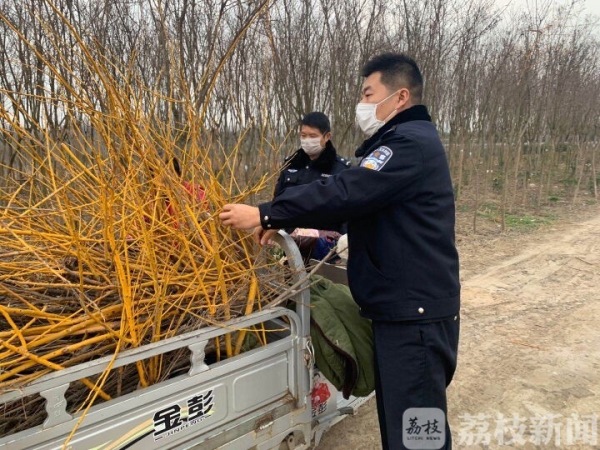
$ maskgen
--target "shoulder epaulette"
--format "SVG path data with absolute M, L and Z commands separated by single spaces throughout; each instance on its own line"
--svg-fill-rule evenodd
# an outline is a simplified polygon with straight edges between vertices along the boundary
M 350 166 L 351 164 L 351 162 L 342 157 L 338 157 L 338 160 L 343 164 L 346 166 Z

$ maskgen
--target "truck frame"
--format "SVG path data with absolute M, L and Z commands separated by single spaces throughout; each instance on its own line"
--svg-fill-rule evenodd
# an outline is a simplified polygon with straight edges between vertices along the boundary
M 310 335 L 310 297 L 308 279 L 301 255 L 294 241 L 283 231 L 275 239 L 285 253 L 292 272 L 291 284 L 299 287 L 293 292 L 296 308 L 273 307 L 228 321 L 218 326 L 208 327 L 120 353 L 117 357 L 107 356 L 47 375 L 21 388 L 0 395 L 0 405 L 15 401 L 31 395 L 39 395 L 45 399 L 46 418 L 44 424 L 0 438 L 0 450 L 35 449 L 46 450 L 64 448 L 76 450 L 168 449 L 237 450 L 301 450 L 315 447 L 329 427 L 354 412 L 371 397 L 345 399 L 328 383 L 333 394 L 322 411 L 315 412 L 311 406 L 311 392 L 315 367 Z M 189 351 L 190 367 L 186 373 L 94 406 L 85 414 L 68 414 L 65 394 L 71 383 L 100 374 L 112 364 L 114 369 L 176 350 Z M 207 344 L 218 337 L 239 329 L 244 329 L 265 323 L 277 331 L 268 334 L 273 338 L 265 345 L 215 363 L 209 363 L 206 358 Z M 324 264 L 319 273 L 336 282 L 347 282 L 345 268 Z M 66 441 L 76 426 L 76 431 L 65 446 Z

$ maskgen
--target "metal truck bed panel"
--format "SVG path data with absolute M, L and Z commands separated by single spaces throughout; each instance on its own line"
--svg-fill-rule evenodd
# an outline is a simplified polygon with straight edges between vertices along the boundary
M 97 448 L 110 449 L 128 449 L 177 448 L 193 436 L 203 435 L 203 440 L 212 438 L 210 431 L 285 397 L 294 399 L 294 407 L 300 406 L 306 399 L 298 399 L 299 383 L 299 364 L 304 364 L 300 352 L 301 339 L 297 336 L 297 316 L 284 308 L 274 309 L 236 320 L 236 327 L 245 327 L 283 316 L 287 317 L 291 325 L 289 335 L 262 347 L 209 366 L 204 363 L 204 347 L 209 340 L 234 328 L 224 327 L 201 330 L 123 353 L 115 362 L 116 367 L 160 354 L 170 350 L 187 346 L 191 351 L 192 366 L 188 374 L 169 379 L 150 387 L 117 398 L 92 408 L 85 416 L 69 446 L 72 450 Z M 69 383 L 94 373 L 101 373 L 107 363 L 99 360 L 62 371 L 59 376 L 49 376 L 27 387 L 25 394 L 39 393 L 49 399 L 48 419 L 44 425 L 0 439 L 0 449 L 59 449 L 80 418 L 68 415 L 65 410 L 64 394 Z M 0 395 L 1 400 L 9 399 L 18 393 Z
M 82 415 L 68 415 L 64 393 L 72 382 L 102 373 L 111 363 L 113 369 L 186 347 L 190 353 L 191 368 L 188 373 L 92 407 L 83 419 L 67 448 L 71 450 L 164 449 L 223 450 L 278 450 L 281 446 L 302 450 L 319 441 L 323 433 L 346 414 L 352 414 L 367 398 L 343 400 L 340 393 L 332 396 L 325 412 L 313 419 L 310 400 L 314 359 L 310 336 L 310 307 L 309 284 L 299 251 L 289 236 L 282 232 L 275 239 L 285 251 L 292 274 L 290 282 L 296 305 L 296 313 L 284 308 L 271 308 L 229 321 L 218 327 L 206 328 L 121 353 L 113 363 L 111 355 L 50 374 L 19 389 L 0 394 L 0 405 L 31 395 L 40 395 L 46 399 L 47 418 L 44 424 L 0 439 L 0 450 L 39 449 L 60 449 Z M 281 331 L 270 333 L 268 345 L 209 366 L 205 360 L 205 347 L 210 340 L 234 330 L 247 328 L 260 323 L 266 323 Z M 317 272 L 337 282 L 348 283 L 345 269 L 324 264 Z

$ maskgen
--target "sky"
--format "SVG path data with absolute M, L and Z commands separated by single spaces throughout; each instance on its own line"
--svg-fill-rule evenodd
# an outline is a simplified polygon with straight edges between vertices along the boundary
M 600 18 L 600 1 L 598 0 L 585 0 L 584 4 L 587 11 L 591 13 Z
M 571 3 L 572 0 L 496 0 L 496 3 L 501 6 L 510 5 L 508 6 L 521 9 L 526 8 L 535 8 L 536 4 L 539 5 L 550 3 L 561 5 L 565 5 Z M 575 0 L 584 11 L 590 14 L 594 15 L 600 19 L 600 0 Z
M 502 8 L 506 7 L 506 12 L 510 14 L 511 11 L 525 11 L 523 10 L 535 11 L 537 7 L 543 8 L 544 5 L 559 6 L 565 6 L 575 2 L 575 11 L 582 13 L 576 15 L 580 19 L 584 17 L 589 17 L 595 25 L 592 32 L 596 36 L 600 37 L 600 0 L 493 0 L 497 6 Z

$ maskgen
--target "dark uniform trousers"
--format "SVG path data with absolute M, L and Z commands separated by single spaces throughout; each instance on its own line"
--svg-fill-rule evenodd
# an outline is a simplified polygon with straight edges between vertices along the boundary
M 444 412 L 446 435 L 446 441 L 439 443 L 441 449 L 452 449 L 451 437 L 447 419 L 447 409 L 446 388 L 450 383 L 456 368 L 460 318 L 456 315 L 446 319 L 426 322 L 398 322 L 372 321 L 374 337 L 376 380 L 376 400 L 383 446 L 383 450 L 394 450 L 407 449 L 403 442 L 403 433 L 408 433 L 408 425 L 403 423 L 403 413 L 410 408 L 438 408 Z

